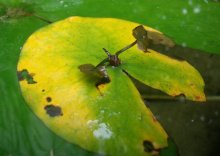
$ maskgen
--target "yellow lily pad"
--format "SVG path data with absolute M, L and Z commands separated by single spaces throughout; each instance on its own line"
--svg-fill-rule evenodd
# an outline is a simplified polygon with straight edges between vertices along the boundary
M 100 86 L 98 91 L 95 85 L 97 81 L 96 77 L 84 74 L 77 68 L 83 64 L 91 64 L 96 65 L 106 57 L 101 48 L 106 48 L 111 52 L 116 52 L 117 50 L 134 41 L 131 30 L 139 24 L 121 20 L 108 18 L 93 18 L 71 17 L 61 21 L 57 22 L 41 29 L 31 35 L 23 47 L 18 64 L 18 71 L 22 93 L 27 103 L 33 111 L 50 129 L 63 138 L 88 150 L 109 155 L 133 156 L 152 155 L 160 149 L 167 146 L 167 135 L 166 133 L 142 100 L 137 90 L 129 78 L 122 70 L 126 70 L 132 75 L 145 82 L 153 82 L 151 83 L 145 83 L 169 93 L 162 84 L 164 80 L 152 75 L 160 74 L 160 70 L 155 70 L 150 77 L 145 76 L 141 77 L 146 66 L 156 65 L 144 63 L 141 66 L 141 61 L 153 60 L 164 68 L 177 68 L 175 63 L 166 65 L 166 61 L 175 62 L 169 58 L 156 52 L 152 51 L 148 54 L 142 53 L 136 46 L 128 50 L 128 55 L 123 54 L 121 58 L 122 64 L 117 67 L 106 66 L 111 82 Z M 174 76 L 174 81 L 170 78 L 168 82 L 172 81 L 176 84 L 171 86 L 171 90 L 181 89 L 186 84 Z M 184 94 L 193 100 L 190 91 L 184 90 Z M 189 64 L 185 63 L 184 68 L 194 70 Z M 157 31 L 148 27 L 144 27 L 149 31 Z M 140 62 L 136 64 L 135 56 Z M 148 60 L 145 55 L 150 55 Z M 196 71 L 195 75 L 199 77 L 199 75 Z M 202 90 L 197 94 L 203 94 Z M 183 72 L 181 76 L 185 76 Z M 186 78 L 194 78 L 192 76 Z M 201 84 L 204 81 L 200 80 Z M 194 87 L 197 87 L 198 82 Z M 140 74 L 138 71 L 140 67 Z

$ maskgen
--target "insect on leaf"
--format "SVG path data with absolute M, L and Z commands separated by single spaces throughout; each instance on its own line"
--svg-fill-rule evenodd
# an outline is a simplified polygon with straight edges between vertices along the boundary
M 144 29 L 145 28 L 141 25 L 137 26 L 137 27 L 133 29 L 133 36 L 136 38 L 138 47 L 139 49 L 145 52 L 147 52 L 148 47 L 150 43 L 149 43 L 150 41 L 147 34 L 149 33 Z
M 99 94 L 103 96 L 103 94 L 100 90 L 99 87 L 100 85 L 110 83 L 111 80 L 110 79 L 107 73 L 106 68 L 105 66 L 101 66 L 95 67 L 94 65 L 90 64 L 84 64 L 77 67 L 81 70 L 80 71 L 86 74 L 92 75 L 96 77 L 97 79 L 97 80 L 94 85 L 95 85 L 98 90 L 101 93 Z

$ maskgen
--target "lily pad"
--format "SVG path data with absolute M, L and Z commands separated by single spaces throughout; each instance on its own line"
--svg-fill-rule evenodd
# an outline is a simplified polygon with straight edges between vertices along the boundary
M 152 155 L 160 149 L 167 146 L 167 135 L 166 133 L 142 100 L 137 90 L 128 76 L 124 71 L 125 70 L 136 78 L 151 86 L 166 92 L 172 95 L 174 90 L 178 90 L 177 94 L 184 93 L 188 99 L 205 101 L 203 90 L 204 83 L 198 72 L 186 62 L 177 61 L 151 50 L 150 53 L 145 54 L 136 47 L 130 49 L 121 56 L 122 65 L 115 67 L 107 66 L 107 72 L 112 82 L 96 87 L 97 77 L 84 74 L 77 68 L 83 64 L 91 64 L 96 65 L 106 57 L 101 48 L 105 48 L 114 53 L 114 52 L 135 40 L 132 34 L 132 29 L 139 24 L 126 21 L 108 18 L 93 18 L 71 17 L 47 26 L 39 30 L 29 37 L 22 50 L 18 65 L 18 72 L 26 71 L 28 78 L 21 78 L 20 84 L 23 96 L 28 104 L 36 115 L 53 131 L 58 135 L 72 143 L 75 143 L 88 150 L 109 155 L 116 155 L 117 153 L 128 156 L 139 155 Z M 194 87 L 193 93 L 191 88 L 181 90 L 182 86 L 187 88 L 188 83 Z M 152 73 L 148 73 L 151 66 L 158 66 L 157 70 L 151 69 Z M 162 85 L 164 83 L 175 83 L 167 88 Z M 149 31 L 157 31 L 148 27 L 144 27 Z M 36 83 L 27 83 L 29 78 Z M 161 72 L 163 68 L 169 72 Z M 178 72 L 172 76 L 172 71 Z M 161 77 L 165 78 L 168 77 L 165 82 Z M 151 147 L 151 150 L 146 150 L 147 147 Z M 196 96 L 202 97 L 197 99 Z

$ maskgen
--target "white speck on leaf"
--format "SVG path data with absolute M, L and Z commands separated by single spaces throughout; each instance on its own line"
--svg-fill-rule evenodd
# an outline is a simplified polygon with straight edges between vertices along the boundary
M 87 123 L 88 127 L 91 128 L 96 127 L 94 126 L 98 125 L 99 120 L 98 122 L 98 120 L 88 120 Z
M 94 138 L 95 137 L 99 139 L 107 139 L 111 138 L 112 134 L 112 132 L 105 123 L 100 123 L 97 129 L 93 131 Z
M 103 114 L 103 113 L 106 111 L 102 110 L 99 112 Z
M 188 3 L 190 6 L 194 4 L 193 3 L 192 0 L 189 0 Z
M 65 2 L 61 0 L 60 3 L 61 4 L 63 4 Z
M 182 44 L 182 47 L 186 47 L 187 45 L 184 41 Z
M 201 10 L 199 6 L 195 6 L 197 7 L 194 7 L 193 11 L 196 15 L 197 14 L 201 12 Z
M 50 156 L 54 156 L 54 150 L 52 148 L 50 151 Z
M 133 13 L 137 13 L 139 11 L 137 9 L 133 9 Z
M 196 28 L 197 31 L 201 29 L 200 28 L 198 25 Z
M 120 112 L 113 112 L 109 114 L 109 117 L 117 116 L 121 114 Z
M 161 18 L 164 20 L 168 19 L 167 18 L 164 14 Z
M 182 9 L 182 14 L 185 15 L 188 13 L 188 10 L 185 8 Z
M 83 4 L 83 0 L 75 0 L 73 1 L 72 2 L 73 5 L 78 5 Z

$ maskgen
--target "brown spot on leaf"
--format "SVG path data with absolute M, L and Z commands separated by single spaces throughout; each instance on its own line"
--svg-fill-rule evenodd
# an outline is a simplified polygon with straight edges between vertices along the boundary
M 45 89 L 42 89 L 42 92 L 45 92 Z
M 154 148 L 151 142 L 146 140 L 143 141 L 144 151 L 147 152 L 151 152 L 155 149 Z
M 200 101 L 201 100 L 201 96 L 195 96 L 196 100 Z
M 19 8 L 10 7 L 6 9 L 6 11 L 5 15 L 2 16 L 2 19 L 15 18 L 17 18 L 23 16 L 28 16 L 31 14 L 27 12 L 23 9 L 21 8 Z
M 17 71 L 17 76 L 19 81 L 21 81 L 26 80 L 28 84 L 33 84 L 38 83 L 34 80 L 33 76 L 36 74 L 30 73 L 29 72 L 27 69 L 24 69 L 20 71 Z
M 152 116 L 154 122 L 157 122 L 157 118 L 154 116 Z
M 51 102 L 52 100 L 52 98 L 51 97 L 47 97 L 46 100 L 47 102 Z
M 143 142 L 144 150 L 145 152 L 150 153 L 151 153 L 152 156 L 159 156 L 160 149 L 155 149 L 152 143 L 152 142 L 145 140 Z
M 47 114 L 51 117 L 62 116 L 63 115 L 61 107 L 53 105 L 52 103 L 51 105 L 47 105 L 43 108 L 45 109 Z
M 23 81 L 24 79 L 24 78 L 21 73 L 21 71 L 17 71 L 17 76 L 19 81 Z
M 178 95 L 176 93 L 172 93 L 172 94 L 170 95 L 174 97 Z

